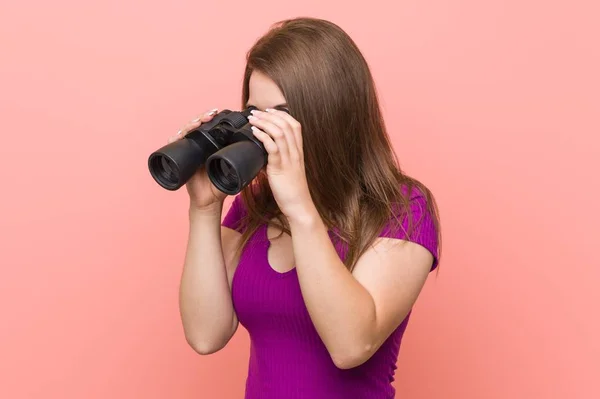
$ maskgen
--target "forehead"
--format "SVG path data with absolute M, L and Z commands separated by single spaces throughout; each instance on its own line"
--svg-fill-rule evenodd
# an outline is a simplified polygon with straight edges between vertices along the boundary
M 258 71 L 253 71 L 249 80 L 249 96 L 247 105 L 251 105 L 263 110 L 267 108 L 273 108 L 282 105 L 286 103 L 285 97 L 275 82 L 270 79 L 269 77 Z

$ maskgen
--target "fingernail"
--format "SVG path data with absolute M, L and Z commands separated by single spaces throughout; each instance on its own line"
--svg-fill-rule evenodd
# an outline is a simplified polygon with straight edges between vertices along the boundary
M 275 110 L 271 108 L 268 108 L 264 110 L 267 112 L 272 112 Z
M 218 108 L 214 108 L 216 109 L 213 109 L 206 115 L 210 116 L 214 115 L 218 110 Z
M 179 130 L 177 133 L 177 135 L 181 135 L 182 134 L 182 130 Z
M 192 119 L 192 123 L 195 123 L 200 121 L 201 119 L 201 117 L 199 117 L 197 118 L 193 120 Z
M 256 119 L 256 117 L 252 115 L 249 115 L 248 118 L 250 120 Z

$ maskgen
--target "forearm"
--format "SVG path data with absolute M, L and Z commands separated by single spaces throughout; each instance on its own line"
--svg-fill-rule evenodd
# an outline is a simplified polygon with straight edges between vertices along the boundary
M 235 325 L 235 319 L 225 262 L 222 249 L 220 220 L 222 207 L 218 207 L 213 211 L 201 211 L 190 209 L 189 216 L 189 235 L 183 271 L 180 286 L 180 312 L 187 340 L 195 349 L 201 352 L 210 352 L 225 344 L 229 338 Z
M 375 304 L 370 294 L 352 275 L 340 259 L 329 237 L 327 229 L 316 211 L 312 210 L 303 216 L 289 219 L 297 271 L 304 299 L 312 320 L 334 361 L 343 365 L 347 359 L 359 358 L 370 351 L 375 323 Z

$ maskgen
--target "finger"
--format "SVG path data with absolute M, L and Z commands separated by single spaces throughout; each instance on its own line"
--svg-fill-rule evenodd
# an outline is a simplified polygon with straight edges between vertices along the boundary
M 268 113 L 278 116 L 288 123 L 291 128 L 293 134 L 294 140 L 298 153 L 301 154 L 303 153 L 301 124 L 294 118 L 288 113 L 284 111 L 276 109 L 267 109 Z
M 273 166 L 278 166 L 281 162 L 281 158 L 278 146 L 270 136 L 266 133 L 255 126 L 251 126 L 254 136 L 260 141 L 261 141 L 268 155 L 268 163 Z
M 203 123 L 209 122 L 216 114 L 218 110 L 217 108 L 211 110 L 206 112 L 188 123 L 181 128 L 175 135 L 169 138 L 169 143 L 176 141 L 186 136 L 190 132 L 198 127 Z
M 284 132 L 289 153 L 291 158 L 297 159 L 298 153 L 298 149 L 297 144 L 292 126 L 287 119 L 281 116 L 286 112 L 279 111 L 272 109 L 267 109 L 262 118 L 271 122 L 280 128 Z
M 270 136 L 270 137 L 278 147 L 278 151 L 281 163 L 286 163 L 289 159 L 289 150 L 285 133 L 282 129 L 273 123 L 263 118 L 264 116 L 259 111 L 253 115 L 250 115 L 248 119 L 252 125 L 257 127 L 263 132 Z
M 214 116 L 217 112 L 219 110 L 215 108 L 201 115 L 190 122 L 180 130 L 178 131 L 178 135 L 183 136 L 187 135 L 191 131 L 198 127 L 203 123 L 209 122 Z

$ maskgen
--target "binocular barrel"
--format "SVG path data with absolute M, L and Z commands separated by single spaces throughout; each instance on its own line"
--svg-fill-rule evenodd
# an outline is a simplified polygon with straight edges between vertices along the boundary
M 267 154 L 261 142 L 254 138 L 247 118 L 252 107 L 240 112 L 222 111 L 209 122 L 204 124 L 190 132 L 183 138 L 164 146 L 151 154 L 148 159 L 148 168 L 153 179 L 162 187 L 168 190 L 174 191 L 186 184 L 189 180 L 200 168 L 204 167 L 212 183 L 221 191 L 229 195 L 234 195 L 240 192 L 256 177 L 267 161 Z

